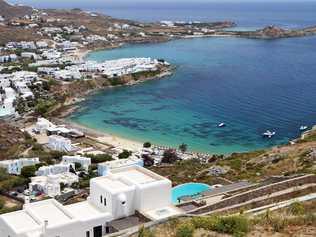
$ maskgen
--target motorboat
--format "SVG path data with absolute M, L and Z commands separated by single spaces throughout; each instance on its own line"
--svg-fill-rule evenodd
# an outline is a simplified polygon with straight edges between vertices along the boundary
M 262 134 L 263 136 L 264 137 L 271 138 L 277 133 L 274 131 L 270 131 L 268 130 Z
M 225 127 L 227 125 L 225 123 L 221 123 L 217 126 L 219 127 L 222 128 L 220 127 Z
M 300 129 L 300 131 L 304 131 L 308 129 L 308 126 L 301 126 Z

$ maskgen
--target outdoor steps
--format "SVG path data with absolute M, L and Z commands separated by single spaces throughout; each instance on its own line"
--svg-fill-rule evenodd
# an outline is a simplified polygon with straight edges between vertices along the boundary
M 302 186 L 284 190 L 281 191 L 276 193 L 272 193 L 271 195 L 267 195 L 242 203 L 224 208 L 215 210 L 207 213 L 202 214 L 202 215 L 206 215 L 216 213 L 236 213 L 241 211 L 260 207 L 268 205 L 271 205 L 275 203 L 288 200 L 290 198 L 295 198 L 312 193 L 316 193 L 316 184 L 309 184 Z
M 306 175 L 304 176 L 298 177 L 276 183 L 271 184 L 251 190 L 226 198 L 221 201 L 214 204 L 209 205 L 198 208 L 188 213 L 188 214 L 201 215 L 212 212 L 218 210 L 237 205 L 268 195 L 292 188 L 310 184 L 316 184 L 316 175 Z

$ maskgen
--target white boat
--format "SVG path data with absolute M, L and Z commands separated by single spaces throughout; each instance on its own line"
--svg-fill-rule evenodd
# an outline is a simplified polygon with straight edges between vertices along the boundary
M 302 131 L 304 131 L 308 129 L 308 126 L 301 126 L 300 129 Z
M 275 131 L 272 132 L 268 130 L 262 134 L 264 137 L 272 138 L 276 133 Z
M 225 127 L 227 125 L 225 123 L 221 123 L 217 126 L 220 127 Z

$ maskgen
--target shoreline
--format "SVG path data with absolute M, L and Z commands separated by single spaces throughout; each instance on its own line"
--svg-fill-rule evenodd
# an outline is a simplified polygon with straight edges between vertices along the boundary
M 54 121 L 61 124 L 64 124 L 68 126 L 79 130 L 85 133 L 87 137 L 100 143 L 102 143 L 106 145 L 110 148 L 118 148 L 136 152 L 143 148 L 143 143 L 139 141 L 134 140 L 121 137 L 115 134 L 110 133 L 103 131 L 98 130 L 76 122 L 65 119 L 59 119 L 59 118 Z

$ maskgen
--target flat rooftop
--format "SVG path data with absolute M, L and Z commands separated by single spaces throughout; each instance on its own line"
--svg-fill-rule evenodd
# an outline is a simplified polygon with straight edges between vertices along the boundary
M 93 181 L 100 186 L 105 187 L 114 191 L 122 191 L 127 189 L 131 186 L 127 184 L 120 180 L 111 178 L 112 177 L 102 176 L 104 177 L 99 177 L 94 179 Z
M 71 221 L 73 218 L 68 215 L 64 210 L 61 209 L 64 207 L 59 207 L 56 202 L 57 201 L 48 200 L 47 201 L 43 201 L 35 203 L 30 204 L 26 209 L 27 210 L 29 209 L 34 215 L 42 220 L 47 220 L 48 222 L 48 226 L 55 225 L 64 224 Z
M 107 212 L 103 212 L 98 209 L 87 201 L 82 201 L 84 202 L 81 202 L 65 206 L 66 209 L 75 217 L 81 220 L 82 221 L 90 220 L 102 216 L 111 216 L 111 214 Z
M 116 170 L 113 171 L 114 174 L 125 178 L 131 182 L 135 184 L 146 184 L 154 182 L 158 180 L 158 179 L 151 175 L 146 173 L 139 169 L 131 168 L 132 169 L 127 169 L 123 171 L 116 172 Z
M 34 229 L 39 228 L 41 225 L 34 220 L 25 210 L 20 210 L 22 211 L 18 211 L 6 214 L 1 215 L 1 218 L 15 230 L 15 231 L 20 232 L 26 231 Z

